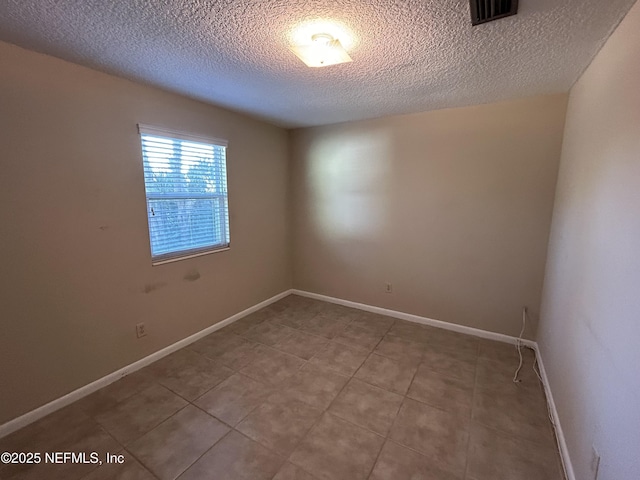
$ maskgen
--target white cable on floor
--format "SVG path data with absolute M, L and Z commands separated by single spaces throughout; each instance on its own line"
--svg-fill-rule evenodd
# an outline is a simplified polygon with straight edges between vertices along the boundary
M 561 449 L 558 438 L 557 426 L 552 413 L 551 407 L 546 397 L 546 391 L 544 387 L 544 383 L 539 370 L 537 351 L 530 346 L 525 346 L 522 341 L 522 339 L 526 325 L 527 308 L 523 306 L 522 321 L 522 326 L 520 334 L 516 342 L 516 346 L 519 356 L 519 365 L 515 372 L 513 379 L 513 383 L 519 383 L 523 380 L 518 379 L 519 372 L 521 371 L 523 364 L 522 348 L 523 346 L 532 350 L 534 356 L 533 369 L 542 386 L 544 392 L 548 418 L 551 424 L 559 451 Z M 563 460 L 561 463 L 565 479 L 568 478 Z
M 516 342 L 516 348 L 518 352 L 519 356 L 519 364 L 516 370 L 513 379 L 513 383 L 518 383 L 522 381 L 518 379 L 518 376 L 523 364 L 523 358 L 521 348 L 522 350 L 522 338 L 525 330 L 526 324 L 526 311 L 527 311 L 526 307 L 523 307 L 522 316 L 522 326 L 519 337 Z
M 519 364 L 515 372 L 513 379 L 513 383 L 519 383 L 523 380 L 517 378 L 522 368 L 523 362 L 522 349 L 524 345 L 522 339 L 526 325 L 527 308 L 523 306 L 522 317 L 522 326 L 520 334 L 516 342 L 516 346 L 519 356 Z M 541 383 L 544 383 L 538 368 L 538 362 L 537 355 L 534 349 L 530 347 L 525 348 L 531 348 L 534 354 L 533 370 Z M 549 419 L 555 431 L 556 428 L 555 423 L 550 409 L 547 402 L 547 411 Z

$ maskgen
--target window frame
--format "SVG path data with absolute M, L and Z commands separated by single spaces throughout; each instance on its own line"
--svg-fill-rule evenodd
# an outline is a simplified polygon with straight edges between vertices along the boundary
M 230 236 L 230 211 L 228 185 L 227 160 L 228 141 L 220 138 L 202 135 L 195 135 L 179 131 L 139 123 L 137 126 L 143 171 L 143 177 L 145 193 L 146 213 L 148 229 L 148 243 L 152 266 L 156 266 L 196 257 L 230 250 L 231 245 Z M 151 209 L 149 201 L 154 195 L 148 193 L 146 188 L 147 180 L 144 170 L 145 158 L 142 135 L 149 135 L 171 139 L 205 144 L 225 148 L 224 167 L 226 191 L 225 199 L 227 207 L 225 220 L 227 227 L 228 243 L 218 246 L 214 245 L 185 250 L 176 251 L 154 256 L 152 246 L 151 222 L 149 217 Z M 207 196 L 193 196 L 185 195 L 184 199 L 203 199 Z M 212 199 L 221 195 L 211 195 Z M 159 195 L 156 200 L 164 197 Z M 212 213 L 217 214 L 215 208 Z

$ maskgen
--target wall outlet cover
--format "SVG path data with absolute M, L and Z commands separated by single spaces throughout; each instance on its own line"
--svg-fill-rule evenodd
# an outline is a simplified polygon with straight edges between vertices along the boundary
M 136 324 L 136 334 L 138 338 L 140 338 L 146 336 L 146 328 L 144 323 L 140 323 Z

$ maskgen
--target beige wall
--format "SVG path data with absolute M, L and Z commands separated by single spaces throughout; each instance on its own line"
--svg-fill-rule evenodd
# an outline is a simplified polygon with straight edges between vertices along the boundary
M 640 127 L 640 4 L 637 3 L 571 91 L 546 272 L 541 322 L 538 339 L 577 479 L 592 480 L 594 476 L 590 468 L 592 446 L 596 447 L 602 458 L 598 480 L 623 480 L 640 478 Z
M 0 279 L 0 424 L 291 287 L 289 251 L 287 132 L 241 115 L 0 43 L 0 218 L 2 263 Z M 136 127 L 137 122 L 229 139 L 228 164 L 232 250 L 156 267 L 151 267 L 140 147 Z M 146 321 L 148 337 L 136 340 L 134 325 Z M 184 277 L 197 271 L 201 277 L 196 281 L 187 281 Z
M 548 237 L 566 107 L 567 95 L 554 95 L 480 106 L 298 130 L 292 133 L 292 167 L 294 274 L 295 288 L 511 335 L 519 334 L 522 306 L 530 306 L 532 322 L 526 336 L 533 336 L 538 315 Z M 393 293 L 385 293 L 385 282 L 392 282 Z

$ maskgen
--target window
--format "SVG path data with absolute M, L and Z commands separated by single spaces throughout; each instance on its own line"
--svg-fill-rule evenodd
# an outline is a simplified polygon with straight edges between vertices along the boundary
M 198 137 L 159 129 L 139 124 L 141 140 L 152 264 L 156 265 L 167 262 L 227 249 L 230 245 L 226 167 L 226 141 Z

